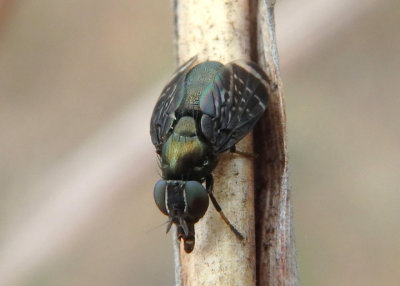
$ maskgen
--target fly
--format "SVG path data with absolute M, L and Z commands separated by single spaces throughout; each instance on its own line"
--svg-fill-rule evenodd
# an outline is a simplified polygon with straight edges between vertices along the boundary
M 184 240 L 184 249 L 188 254 L 194 249 L 195 241 L 195 232 L 194 225 L 207 211 L 210 199 L 216 209 L 224 220 L 239 239 L 244 238 L 228 220 L 223 213 L 212 192 L 213 186 L 213 179 L 212 172 L 218 162 L 218 154 L 228 150 L 235 150 L 235 144 L 251 131 L 256 123 L 262 116 L 267 106 L 269 80 L 261 68 L 253 62 L 245 61 L 235 61 L 224 65 L 215 61 L 208 61 L 196 64 L 197 57 L 193 57 L 179 68 L 163 90 L 156 104 L 151 118 L 150 129 L 151 138 L 159 158 L 159 163 L 162 173 L 162 179 L 157 182 L 154 188 L 154 199 L 160 211 L 169 217 L 167 233 L 174 222 L 177 226 L 177 237 Z

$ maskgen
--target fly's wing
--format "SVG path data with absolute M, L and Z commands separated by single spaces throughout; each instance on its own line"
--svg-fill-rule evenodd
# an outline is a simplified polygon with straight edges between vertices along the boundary
M 195 56 L 179 67 L 168 84 L 164 88 L 154 108 L 151 119 L 150 128 L 151 139 L 158 152 L 166 139 L 176 119 L 175 112 L 182 102 L 184 95 L 184 83 L 186 75 L 190 70 L 195 62 L 196 62 L 197 56 Z
M 201 121 L 201 131 L 208 141 L 214 146 L 217 153 L 222 152 L 231 148 L 248 133 L 252 130 L 254 126 L 263 114 L 267 106 L 268 100 L 268 94 L 269 80 L 261 68 L 256 63 L 241 61 L 236 61 L 226 65 L 223 71 L 216 76 L 214 81 L 204 92 L 200 99 L 200 107 L 203 113 Z

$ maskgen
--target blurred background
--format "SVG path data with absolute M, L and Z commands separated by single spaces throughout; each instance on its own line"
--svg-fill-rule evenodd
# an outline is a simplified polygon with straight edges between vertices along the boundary
M 157 164 L 148 129 L 151 111 L 163 85 L 175 68 L 171 9 L 169 1 L 74 0 L 70 1 L 39 0 L 0 1 L 0 285 L 173 285 L 173 263 L 171 235 L 165 235 L 165 218 L 155 207 L 152 196 L 153 186 L 158 177 Z M 290 164 L 290 176 L 300 277 L 302 285 L 400 285 L 400 193 L 399 182 L 400 142 L 399 121 L 400 96 L 397 88 L 400 76 L 400 2 L 395 0 L 316 0 L 302 1 L 278 1 L 276 9 L 277 36 L 286 100 Z

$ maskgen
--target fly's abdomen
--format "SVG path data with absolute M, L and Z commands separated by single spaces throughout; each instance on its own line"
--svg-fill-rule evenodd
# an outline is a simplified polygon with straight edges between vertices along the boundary
M 189 72 L 185 81 L 185 96 L 184 101 L 182 107 L 186 111 L 196 110 L 200 110 L 199 106 L 199 102 L 200 98 L 208 88 L 210 88 L 213 82 L 216 75 L 222 71 L 220 70 L 224 67 L 221 63 L 213 61 L 202 63 L 196 66 Z

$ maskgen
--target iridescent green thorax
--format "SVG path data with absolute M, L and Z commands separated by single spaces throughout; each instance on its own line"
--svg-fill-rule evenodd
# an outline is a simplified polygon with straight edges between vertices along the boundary
M 218 62 L 209 61 L 198 65 L 193 68 L 188 74 L 186 78 L 185 85 L 185 100 L 183 103 L 183 108 L 190 110 L 199 110 L 199 99 L 213 82 L 216 75 L 221 72 L 224 66 Z
M 186 116 L 181 118 L 180 118 L 175 127 L 173 132 L 163 146 L 161 154 L 163 155 L 161 159 L 162 165 L 163 177 L 171 179 L 200 179 L 204 176 L 204 172 L 210 172 L 214 166 L 210 166 L 211 162 L 214 162 L 212 154 L 208 154 L 210 148 L 196 135 L 196 127 L 195 120 L 191 117 Z

